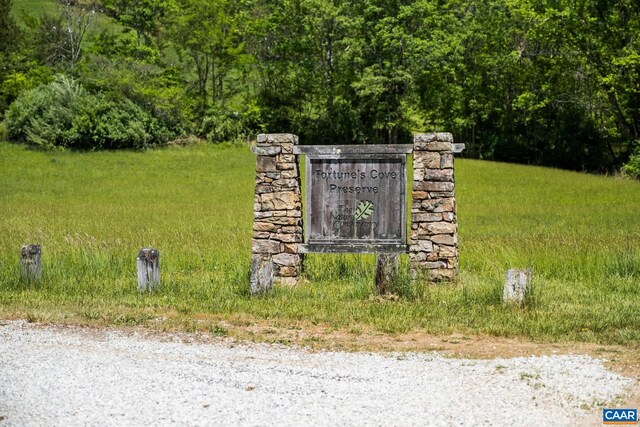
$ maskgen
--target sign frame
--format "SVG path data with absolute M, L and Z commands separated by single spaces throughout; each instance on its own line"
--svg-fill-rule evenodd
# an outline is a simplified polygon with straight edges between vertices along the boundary
M 401 167 L 400 188 L 400 206 L 399 211 L 400 237 L 386 241 L 375 240 L 369 241 L 354 239 L 341 239 L 336 243 L 324 241 L 316 241 L 310 240 L 309 235 L 310 226 L 304 226 L 304 244 L 300 244 L 297 250 L 301 253 L 406 253 L 410 250 L 407 241 L 407 221 L 406 214 L 407 192 L 407 156 L 413 152 L 413 145 L 322 145 L 294 146 L 294 155 L 305 155 L 306 174 L 305 191 L 305 224 L 311 224 L 312 208 L 311 192 L 313 175 L 312 162 L 325 160 L 368 161 L 366 160 L 399 162 Z

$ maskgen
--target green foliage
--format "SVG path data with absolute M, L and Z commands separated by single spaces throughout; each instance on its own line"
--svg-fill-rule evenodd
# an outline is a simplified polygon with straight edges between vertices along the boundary
M 0 56 L 15 50 L 20 36 L 20 31 L 15 21 L 11 15 L 12 0 L 0 0 Z
M 197 133 L 214 141 L 239 138 L 262 131 L 297 133 L 303 143 L 330 144 L 410 142 L 412 131 L 453 131 L 455 140 L 467 144 L 466 156 L 585 170 L 616 171 L 631 154 L 640 128 L 640 9 L 635 1 L 505 0 L 472 1 L 452 0 L 367 0 L 356 2 L 341 0 L 253 0 L 238 2 L 227 0 L 104 0 L 99 33 L 87 19 L 88 0 L 65 6 L 55 15 L 56 2 L 15 0 L 14 8 L 34 12 L 34 16 L 23 15 L 25 43 L 4 42 L 19 49 L 0 59 L 0 110 L 4 110 L 19 92 L 33 88 L 35 83 L 20 82 L 35 65 L 71 74 L 92 93 L 103 93 L 108 99 L 126 98 L 143 107 L 175 134 Z M 0 20 L 9 3 L 0 3 Z
M 5 110 L 17 95 L 11 86 L 11 76 L 14 72 L 16 52 L 19 48 L 19 44 L 21 40 L 21 33 L 11 14 L 12 0 L 0 0 L 0 120 Z
M 210 108 L 206 114 L 199 129 L 199 134 L 205 137 L 210 142 L 219 142 L 245 140 L 251 139 L 260 127 L 258 122 L 259 118 L 259 112 L 254 108 L 246 108 L 242 111 L 230 111 L 227 109 L 219 106 L 216 108 Z
M 74 6 L 72 1 L 62 1 L 57 14 L 45 14 L 38 19 L 33 42 L 36 57 L 40 63 L 53 66 L 58 65 L 67 69 L 73 69 L 81 57 L 83 41 L 86 33 L 94 24 L 96 20 L 95 8 L 86 8 L 80 5 Z
M 186 92 L 185 84 L 178 69 L 167 67 L 163 67 L 139 61 L 133 58 L 120 58 L 116 61 L 110 59 L 106 56 L 90 54 L 78 70 L 81 74 L 80 81 L 93 92 L 98 92 L 109 95 L 111 99 L 127 98 L 142 106 L 147 110 L 166 127 L 176 134 L 188 133 L 192 127 L 190 123 L 194 118 L 192 113 L 193 107 L 193 101 Z
M 143 42 L 147 45 L 159 47 L 162 28 L 161 20 L 165 15 L 168 5 L 167 0 L 105 0 L 101 2 L 106 7 L 106 12 L 115 18 L 123 25 L 136 31 L 139 44 Z
M 53 83 L 40 86 L 21 95 L 10 107 L 6 120 L 10 138 L 45 148 L 57 147 L 79 149 L 143 148 L 166 142 L 172 134 L 147 112 L 128 99 L 110 100 L 103 96 L 90 94 L 77 82 L 62 75 Z
M 115 32 L 110 29 L 104 29 L 94 38 L 93 43 L 89 48 L 94 55 L 99 55 L 105 58 L 118 58 L 121 60 L 137 60 L 152 64 L 158 63 L 162 53 L 155 47 L 139 43 L 131 32 Z
M 458 15 L 462 22 L 456 25 L 446 20 L 425 24 L 420 50 L 427 66 L 420 71 L 418 80 L 422 110 L 427 112 L 427 121 L 453 131 L 457 141 L 466 142 L 469 155 L 501 160 L 543 164 L 583 170 L 612 170 L 619 161 L 619 155 L 626 149 L 627 139 L 609 131 L 616 128 L 614 108 L 600 86 L 593 62 L 589 57 L 594 48 L 580 45 L 574 38 L 576 32 L 588 37 L 589 31 L 600 38 L 596 28 L 588 29 L 573 21 L 578 6 L 563 2 L 530 1 L 515 2 L 501 1 L 475 2 L 463 13 L 467 3 L 449 2 L 455 15 L 445 14 L 451 19 Z M 459 31 L 445 32 L 447 27 L 458 27 Z
M 68 147 L 83 149 L 108 149 L 131 148 L 139 149 L 167 142 L 172 135 L 167 129 L 158 122 L 155 118 L 128 99 L 109 100 L 103 97 L 85 97 L 77 110 L 77 115 L 74 119 L 68 140 Z
M 373 1 L 362 3 L 305 0 L 298 2 L 259 2 L 258 7 L 266 12 L 256 25 L 256 53 L 260 84 L 257 100 L 264 112 L 265 125 L 271 129 L 288 129 L 300 135 L 302 139 L 316 144 L 357 143 L 393 143 L 409 141 L 411 124 L 407 99 L 410 92 L 412 75 L 409 71 L 411 66 L 405 46 L 411 43 L 411 36 L 406 32 L 399 17 L 402 8 L 397 4 Z
M 635 151 L 630 157 L 629 161 L 622 167 L 622 173 L 625 175 L 635 179 L 640 179 L 640 144 L 637 144 Z
M 39 65 L 34 62 L 29 62 L 21 64 L 15 64 L 19 61 L 14 57 L 12 57 L 7 61 L 12 64 L 11 70 L 5 75 L 0 83 L 0 113 L 1 115 L 16 98 L 23 92 L 33 89 L 42 84 L 51 82 L 53 78 L 53 70 L 48 67 Z
M 4 65 L 0 69 L 0 115 L 23 92 L 34 88 L 43 83 L 48 83 L 61 69 L 72 70 L 81 59 L 82 47 L 85 34 L 96 20 L 96 15 L 93 10 L 80 4 L 80 2 L 62 2 L 50 4 L 40 9 L 44 4 L 29 4 L 30 9 L 23 9 L 26 5 L 19 1 L 15 7 L 21 6 L 22 23 L 26 29 L 17 32 L 11 40 L 14 44 L 10 54 L 0 54 L 0 62 Z
M 45 116 L 47 110 L 56 102 L 60 102 L 62 108 L 60 108 L 60 117 L 54 117 L 55 121 L 60 124 L 60 130 L 70 126 L 71 116 L 69 108 L 63 104 L 64 100 L 57 101 L 54 89 L 51 85 L 44 85 L 23 93 L 12 105 L 6 116 L 6 122 L 10 138 L 18 140 L 26 140 L 28 132 L 31 130 L 31 124 L 33 119 L 40 120 Z M 53 146 L 56 142 L 52 141 L 44 144 Z
M 232 86 L 231 75 L 232 70 L 243 73 L 246 63 L 251 61 L 245 51 L 243 35 L 251 23 L 248 14 L 247 4 L 226 0 L 176 0 L 169 9 L 168 18 L 172 24 L 168 26 L 168 36 L 180 56 L 191 71 L 194 79 L 193 92 L 197 102 L 197 111 L 201 118 L 212 115 L 206 110 L 210 107 L 218 109 L 225 106 L 230 95 L 239 89 Z M 238 107 L 229 107 L 228 112 L 235 111 Z
M 35 48 L 34 57 L 41 64 L 51 66 L 65 62 L 67 52 L 69 48 L 68 41 L 62 16 L 45 14 L 38 21 L 38 26 L 34 35 L 33 44 Z

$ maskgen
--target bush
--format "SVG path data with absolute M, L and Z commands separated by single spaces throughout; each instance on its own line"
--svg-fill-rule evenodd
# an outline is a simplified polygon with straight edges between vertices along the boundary
M 221 107 L 213 107 L 208 110 L 203 120 L 199 130 L 200 135 L 205 136 L 208 142 L 222 142 L 246 139 L 260 131 L 260 113 L 258 108 L 250 103 L 243 111 L 230 111 Z
M 31 61 L 20 65 L 15 57 L 9 58 L 3 58 L 0 54 L 0 64 L 4 64 L 4 69 L 7 73 L 0 72 L 0 117 L 4 116 L 5 112 L 8 108 L 17 98 L 22 93 L 28 90 L 33 89 L 42 84 L 49 83 L 53 80 L 52 68 L 40 65 Z
M 636 147 L 636 148 L 633 154 L 631 155 L 629 160 L 621 169 L 623 174 L 632 178 L 636 179 L 640 179 L 640 142 Z
M 84 89 L 72 80 L 65 77 L 60 77 L 50 84 L 40 86 L 24 93 L 11 105 L 7 113 L 6 121 L 10 139 L 22 140 L 41 147 L 66 146 L 66 132 L 72 125 L 75 109 L 75 105 L 81 97 L 86 96 Z
M 148 112 L 126 98 L 113 100 L 101 95 L 90 94 L 79 84 L 72 79 L 62 76 L 50 84 L 40 86 L 24 93 L 10 106 L 6 119 L 9 138 L 42 147 L 63 147 L 88 150 L 97 149 L 142 148 L 166 142 L 174 135 Z
M 186 84 L 181 80 L 180 71 L 176 68 L 163 68 L 156 65 L 143 63 L 127 58 L 120 58 L 114 60 L 102 55 L 87 55 L 79 68 L 81 75 L 81 83 L 91 92 L 98 92 L 111 97 L 120 98 L 124 97 L 141 106 L 167 128 L 178 134 L 182 134 L 192 132 L 191 122 L 194 118 L 192 101 L 186 93 Z
M 165 143 L 171 136 L 168 130 L 160 125 L 151 115 L 129 100 L 112 101 L 99 97 L 86 97 L 79 105 L 69 133 L 69 143 L 73 148 L 93 149 L 144 148 L 154 144 Z

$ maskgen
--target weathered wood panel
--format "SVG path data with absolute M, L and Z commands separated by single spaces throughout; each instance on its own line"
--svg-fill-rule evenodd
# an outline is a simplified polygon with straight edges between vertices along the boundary
M 506 278 L 503 290 L 503 302 L 506 304 L 510 304 L 523 305 L 526 301 L 530 290 L 532 275 L 532 268 L 526 269 L 511 269 L 507 271 Z
M 253 254 L 251 259 L 250 272 L 250 291 L 252 295 L 264 293 L 269 291 L 273 288 L 274 274 L 273 262 L 271 255 L 259 254 Z
M 330 243 L 310 244 L 306 244 L 298 245 L 298 251 L 303 254 L 306 253 L 407 253 L 409 248 L 408 244 L 372 244 L 374 243 L 365 244 L 356 242 L 351 244 Z
M 379 153 L 351 153 L 329 152 L 331 153 L 317 154 L 310 156 L 316 159 L 336 160 L 340 159 L 347 160 L 378 160 L 383 156 Z M 396 159 L 400 160 L 406 158 L 406 154 L 389 153 L 391 154 L 384 154 L 384 159 Z
M 398 279 L 398 254 L 381 253 L 376 256 L 376 290 L 378 294 L 386 294 L 397 281 Z
M 334 159 L 316 158 L 311 154 L 307 154 L 307 200 L 306 207 L 307 219 L 306 242 L 311 245 L 327 244 L 329 250 L 336 244 L 359 245 L 382 244 L 406 244 L 406 155 L 400 155 L 380 153 L 366 159 Z
M 158 250 L 150 248 L 142 248 L 139 252 L 137 258 L 137 289 L 140 291 L 150 291 L 156 288 L 160 283 L 160 261 L 159 263 L 160 254 Z
M 395 145 L 316 145 L 298 146 L 294 147 L 294 154 L 303 154 L 315 157 L 326 155 L 339 155 L 346 159 L 350 156 L 357 156 L 354 158 L 360 158 L 359 156 L 370 154 L 375 154 L 379 159 L 381 154 L 385 155 L 394 154 L 410 154 L 413 150 L 413 145 L 409 144 L 402 145 L 399 144 Z
M 20 270 L 22 279 L 32 282 L 36 282 L 40 280 L 42 275 L 42 250 L 41 245 L 35 244 L 21 246 Z

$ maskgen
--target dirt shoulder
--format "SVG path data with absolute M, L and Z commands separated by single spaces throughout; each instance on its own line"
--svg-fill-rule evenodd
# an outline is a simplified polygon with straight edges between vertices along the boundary
M 490 336 L 469 336 L 460 334 L 442 335 L 435 335 L 418 332 L 388 334 L 372 331 L 364 331 L 357 334 L 310 325 L 294 327 L 280 327 L 265 323 L 242 327 L 230 326 L 229 334 L 241 340 L 300 345 L 319 350 L 390 352 L 428 352 L 435 351 L 453 357 L 480 359 L 506 358 L 568 354 L 581 354 L 604 360 L 606 366 L 615 371 L 640 380 L 640 347 L 632 347 L 570 342 L 566 343 L 546 343 L 534 342 L 519 338 L 506 338 Z
M 640 408 L 640 346 L 603 345 L 590 343 L 571 342 L 555 343 L 534 342 L 520 338 L 507 338 L 481 335 L 469 336 L 461 334 L 435 335 L 417 331 L 406 333 L 387 334 L 372 330 L 360 330 L 357 334 L 303 322 L 293 326 L 279 326 L 271 322 L 254 322 L 250 325 L 225 324 L 229 336 L 242 341 L 277 343 L 288 345 L 298 345 L 317 350 L 381 352 L 430 352 L 434 351 L 449 357 L 479 359 L 509 358 L 552 355 L 584 355 L 603 360 L 604 365 L 613 371 L 637 381 L 639 386 L 625 400 L 626 407 Z

